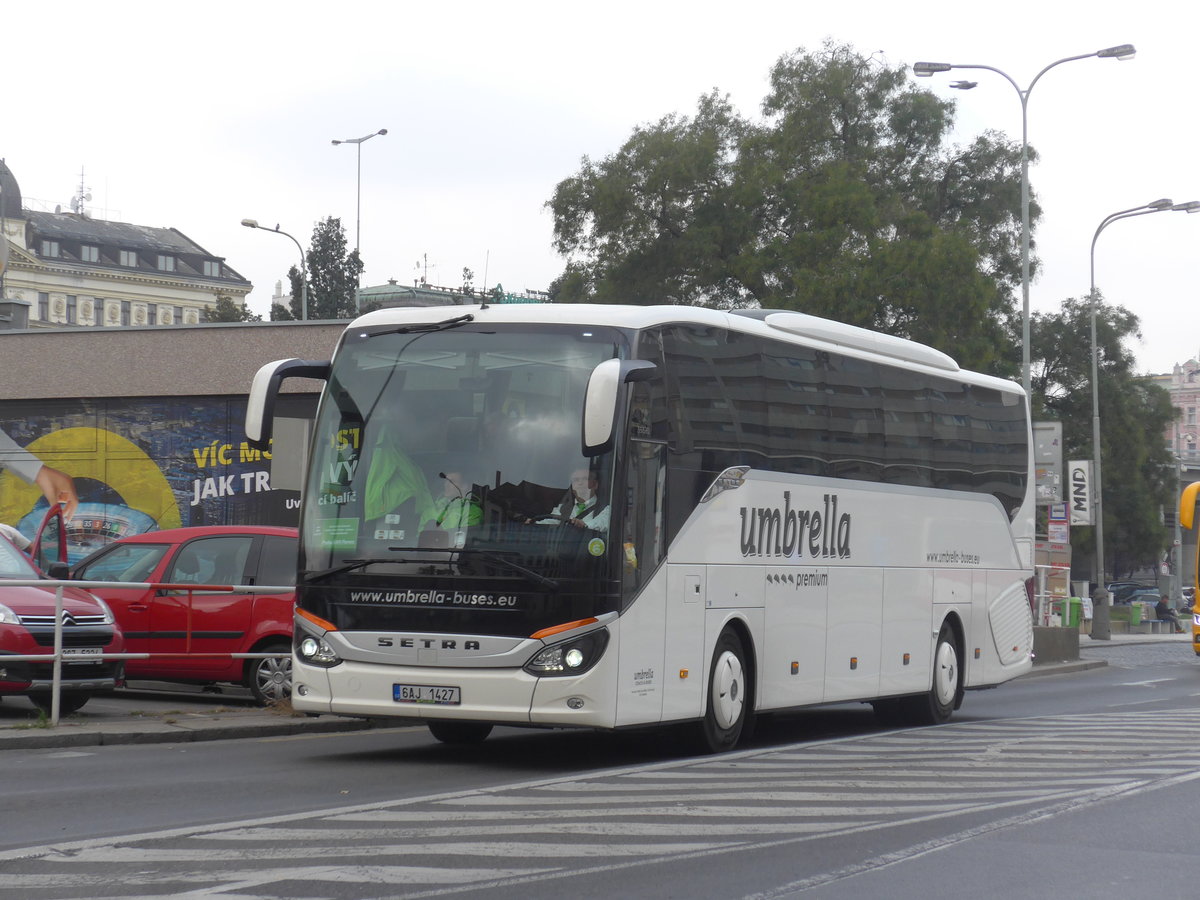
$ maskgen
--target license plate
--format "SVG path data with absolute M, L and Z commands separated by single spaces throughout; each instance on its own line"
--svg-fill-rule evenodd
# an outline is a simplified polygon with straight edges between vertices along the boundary
M 99 662 L 103 652 L 103 648 L 64 648 L 62 651 L 62 659 L 65 661 L 76 661 L 81 660 L 93 662 Z
M 393 697 L 396 702 L 405 703 L 443 705 L 460 705 L 460 688 L 456 686 L 441 686 L 398 684 L 393 684 Z

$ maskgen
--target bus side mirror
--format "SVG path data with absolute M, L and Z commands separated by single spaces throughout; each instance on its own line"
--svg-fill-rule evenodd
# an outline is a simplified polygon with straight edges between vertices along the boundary
M 292 358 L 264 364 L 255 374 L 249 394 L 245 423 L 245 432 L 250 445 L 261 452 L 269 449 L 275 404 L 282 382 L 285 378 L 298 377 L 327 380 L 332 366 L 329 361 L 309 361 Z
M 596 456 L 610 449 L 613 443 L 620 389 L 623 384 L 650 379 L 656 370 L 655 363 L 643 360 L 630 360 L 608 359 L 596 366 L 589 379 L 585 395 L 582 435 L 582 452 L 585 457 Z

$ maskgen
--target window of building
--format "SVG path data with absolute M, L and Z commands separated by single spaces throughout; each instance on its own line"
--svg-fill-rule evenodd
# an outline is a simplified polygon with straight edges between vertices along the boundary
M 83 244 L 80 249 L 80 260 L 86 262 L 99 262 L 99 250 L 98 246 Z
M 38 307 L 37 318 L 42 321 L 48 320 L 49 316 L 49 297 L 48 292 L 38 292 Z
M 1196 407 L 1188 407 L 1186 416 L 1188 425 L 1192 426 L 1196 425 Z
M 58 241 L 48 240 L 42 240 L 41 245 L 41 255 L 44 257 L 60 257 L 60 246 Z
M 172 256 L 159 254 L 157 258 L 157 267 L 159 271 L 170 272 L 174 272 L 176 268 L 176 259 Z
M 138 263 L 138 259 L 136 251 L 130 250 L 121 250 L 119 254 L 119 261 L 121 266 L 132 267 L 137 267 Z
M 207 277 L 221 277 L 221 265 L 219 261 L 213 260 L 205 260 L 203 264 L 203 274 Z

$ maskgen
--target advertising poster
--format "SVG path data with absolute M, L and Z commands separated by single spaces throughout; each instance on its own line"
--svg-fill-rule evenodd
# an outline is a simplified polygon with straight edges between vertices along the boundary
M 261 453 L 249 447 L 242 429 L 246 405 L 245 398 L 210 397 L 16 401 L 0 402 L 0 520 L 32 538 L 56 488 L 73 492 L 79 503 L 68 526 L 69 561 L 73 564 L 107 542 L 125 535 L 185 526 L 251 524 L 297 525 L 300 494 L 294 489 L 271 488 L 271 453 Z M 314 395 L 283 396 L 281 414 L 311 418 L 315 405 Z

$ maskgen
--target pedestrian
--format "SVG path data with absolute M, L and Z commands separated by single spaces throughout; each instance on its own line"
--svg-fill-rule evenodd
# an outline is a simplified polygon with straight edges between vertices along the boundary
M 1163 621 L 1170 621 L 1173 625 L 1174 633 L 1182 633 L 1184 630 L 1176 613 L 1170 608 L 1168 596 L 1162 595 L 1155 607 L 1155 615 L 1158 620 Z

